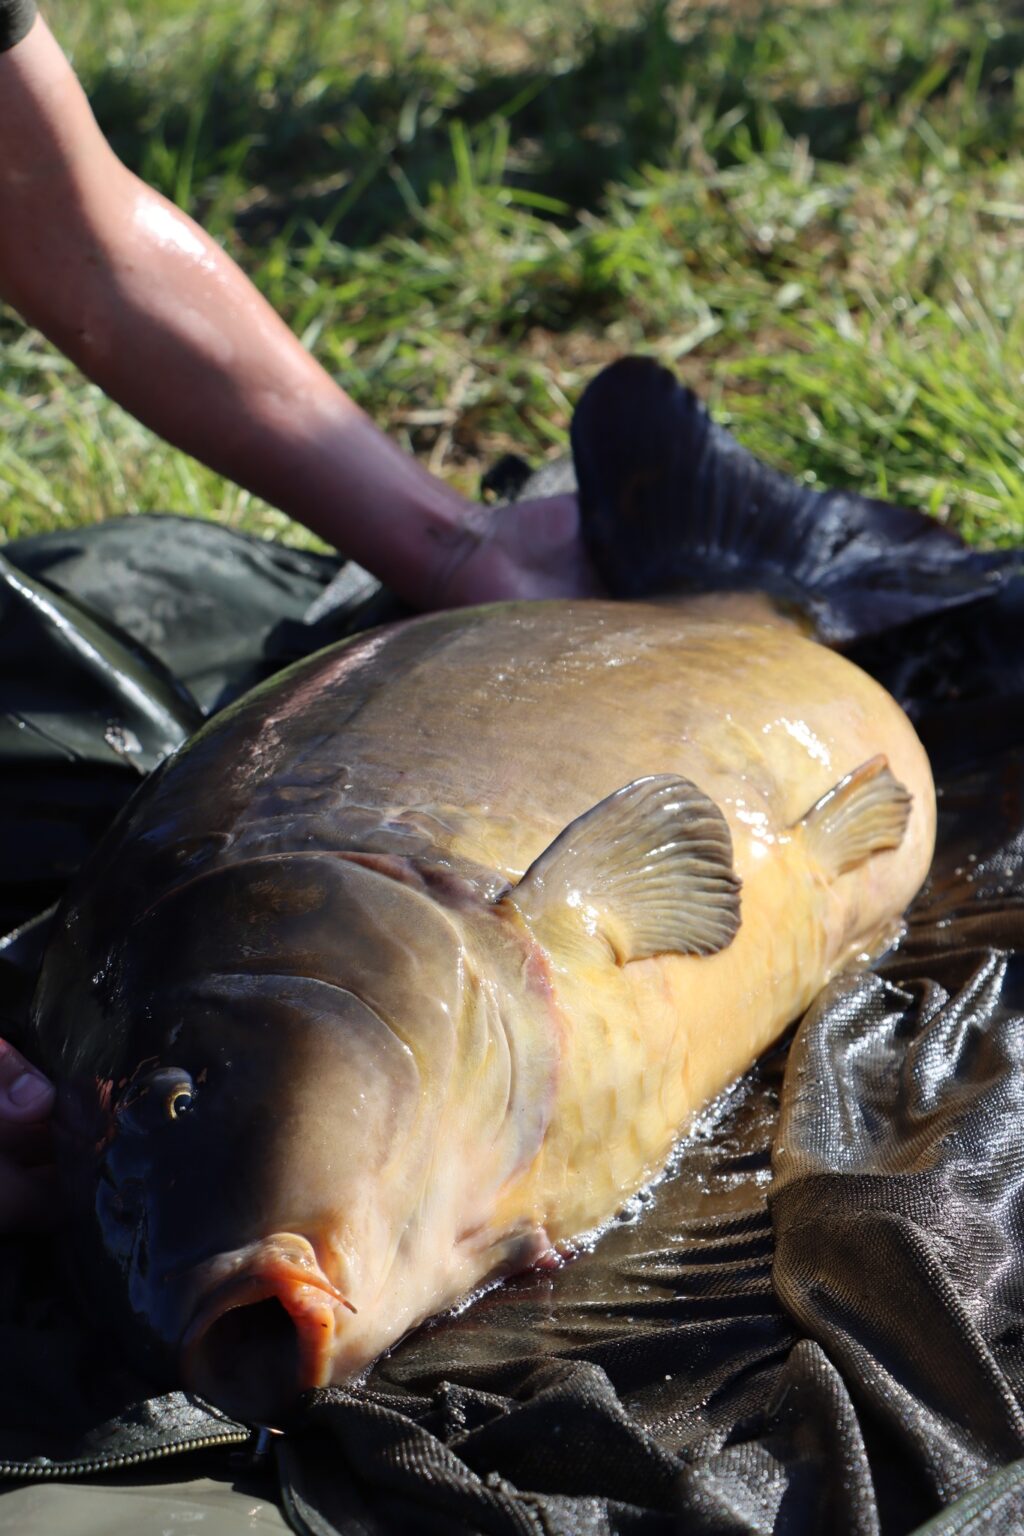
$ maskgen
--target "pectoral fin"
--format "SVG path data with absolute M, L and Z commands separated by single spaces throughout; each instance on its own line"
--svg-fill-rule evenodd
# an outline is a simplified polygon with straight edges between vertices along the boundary
M 880 754 L 867 761 L 841 780 L 809 809 L 798 824 L 804 830 L 811 853 L 831 878 L 855 869 L 875 853 L 899 847 L 906 831 L 912 800 L 910 793 L 892 774 L 885 756 Z
M 740 882 L 733 870 L 731 836 L 724 816 L 712 800 L 688 780 L 668 775 L 638 779 L 617 791 L 569 824 L 528 869 L 510 896 L 542 941 L 558 949 L 601 937 L 607 942 L 619 964 L 665 952 L 706 955 L 728 946 L 739 926 Z

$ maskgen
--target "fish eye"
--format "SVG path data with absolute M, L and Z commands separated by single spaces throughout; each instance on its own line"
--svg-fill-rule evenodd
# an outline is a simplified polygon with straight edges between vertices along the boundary
M 118 1118 L 128 1128 L 140 1131 L 151 1130 L 164 1123 L 182 1118 L 192 1110 L 196 1095 L 194 1082 L 188 1072 L 178 1068 L 160 1068 L 147 1073 L 130 1084 L 118 1107 Z
M 191 1111 L 195 1095 L 190 1081 L 188 1085 L 180 1083 L 171 1090 L 165 1101 L 167 1114 L 170 1119 L 175 1119 Z

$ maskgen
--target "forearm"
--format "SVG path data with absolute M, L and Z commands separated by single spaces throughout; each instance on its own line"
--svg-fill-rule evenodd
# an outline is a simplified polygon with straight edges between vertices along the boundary
M 0 158 L 0 292 L 113 397 L 164 437 L 310 526 L 416 601 L 444 579 L 474 537 L 466 522 L 473 509 L 388 441 L 316 363 L 233 263 L 192 221 L 133 176 L 107 147 L 76 80 L 42 22 L 19 47 L 19 71 L 0 82 L 0 141 L 6 152 Z M 35 116 L 32 142 L 19 142 L 18 125 Z

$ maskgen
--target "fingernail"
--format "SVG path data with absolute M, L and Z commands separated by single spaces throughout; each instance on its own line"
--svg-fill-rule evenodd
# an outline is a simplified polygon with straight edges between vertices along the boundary
M 7 1089 L 7 1095 L 11 1102 L 20 1108 L 27 1109 L 39 1104 L 52 1093 L 52 1088 L 46 1079 L 36 1073 L 26 1071 L 14 1080 Z

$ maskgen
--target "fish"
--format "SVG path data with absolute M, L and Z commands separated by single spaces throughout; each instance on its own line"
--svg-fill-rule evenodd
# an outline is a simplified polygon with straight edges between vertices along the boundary
M 353 1381 L 410 1330 L 499 1278 L 556 1260 L 656 1178 L 695 1116 L 779 1037 L 837 971 L 881 953 L 930 868 L 936 803 L 927 756 L 906 714 L 878 683 L 760 596 L 715 594 L 660 602 L 589 599 L 489 605 L 390 624 L 302 661 L 216 716 L 150 776 L 73 887 L 57 918 L 34 1001 L 33 1031 L 58 1087 L 57 1125 L 68 1204 L 68 1241 L 92 1310 L 148 1368 L 240 1418 L 281 1424 L 304 1389 Z

